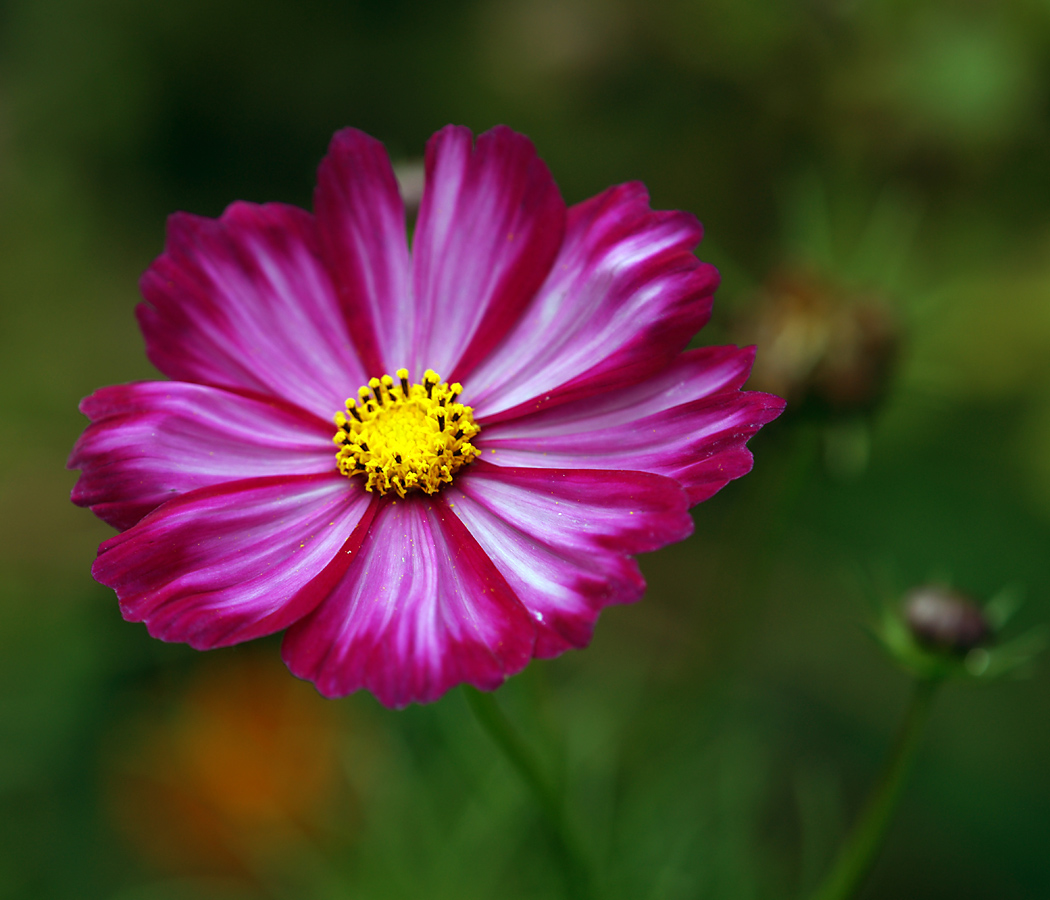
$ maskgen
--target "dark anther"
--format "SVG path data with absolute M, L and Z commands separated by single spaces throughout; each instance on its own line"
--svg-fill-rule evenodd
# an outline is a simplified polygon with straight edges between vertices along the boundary
M 374 394 L 379 405 L 382 406 L 384 401 L 382 393 L 381 386 L 377 386 L 374 391 Z
M 402 377 L 400 380 L 401 387 L 404 395 L 407 399 L 409 392 L 409 383 L 406 377 Z
M 370 449 L 367 443 L 363 441 L 359 444 L 360 448 L 365 451 L 369 451 Z
M 463 429 L 459 429 L 455 434 L 453 440 L 457 440 L 461 439 L 464 435 Z
M 444 431 L 445 425 L 445 417 L 442 415 L 438 415 L 437 419 L 439 426 L 439 431 Z
M 403 463 L 402 457 L 399 453 L 394 455 L 395 460 L 399 465 Z
M 432 391 L 435 384 L 426 379 L 425 384 L 428 399 L 432 399 Z
M 458 457 L 462 455 L 462 453 L 461 449 L 456 448 L 458 449 L 453 450 L 452 455 L 454 457 Z
M 358 460 L 355 465 L 355 471 L 361 471 L 366 469 L 366 465 Z
M 359 422 L 363 421 L 362 420 L 356 408 L 357 407 L 349 407 L 349 411 L 354 418 Z

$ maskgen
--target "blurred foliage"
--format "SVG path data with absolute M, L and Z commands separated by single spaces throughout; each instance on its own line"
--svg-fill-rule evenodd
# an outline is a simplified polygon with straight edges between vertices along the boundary
M 1003 639 L 1050 617 L 1050 6 L 1041 0 L 861 3 L 856 0 L 456 0 L 426 4 L 407 0 L 8 0 L 0 5 L 0 846 L 0 898 L 502 898 L 555 896 L 559 879 L 527 793 L 474 724 L 458 691 L 436 705 L 392 714 L 364 695 L 329 704 L 277 670 L 275 642 L 203 655 L 150 640 L 142 627 L 122 623 L 112 594 L 90 582 L 89 563 L 108 529 L 69 503 L 64 458 L 84 423 L 75 403 L 99 385 L 153 376 L 132 318 L 137 276 L 161 249 L 164 216 L 177 208 L 214 216 L 233 198 L 309 203 L 314 171 L 332 131 L 350 123 L 382 138 L 397 161 L 418 159 L 429 134 L 450 120 L 481 130 L 502 121 L 531 135 L 571 203 L 624 179 L 645 180 L 658 207 L 696 211 L 710 235 L 700 251 L 725 277 L 704 343 L 734 340 L 790 272 L 802 273 L 846 311 L 875 297 L 892 318 L 899 347 L 875 403 L 845 411 L 799 404 L 754 441 L 756 471 L 696 510 L 697 536 L 642 561 L 652 587 L 640 605 L 605 612 L 590 650 L 533 666 L 498 694 L 567 787 L 604 898 L 797 897 L 818 880 L 867 787 L 908 690 L 862 630 L 864 585 L 873 571 L 899 591 L 942 572 L 977 596 L 1020 582 L 1030 598 Z M 945 691 L 911 791 L 866 896 L 1025 899 L 1050 897 L 1050 675 L 1040 669 L 1026 682 Z

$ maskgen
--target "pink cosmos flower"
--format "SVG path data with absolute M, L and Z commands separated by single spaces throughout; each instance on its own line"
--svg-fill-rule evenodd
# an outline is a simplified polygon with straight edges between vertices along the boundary
M 742 391 L 754 350 L 727 347 L 683 348 L 709 317 L 718 272 L 692 255 L 702 228 L 689 213 L 651 211 L 643 185 L 623 184 L 568 209 L 529 139 L 501 126 L 474 139 L 466 128 L 448 126 L 427 147 L 425 188 L 411 249 L 398 185 L 382 144 L 356 129 L 337 133 L 320 168 L 313 215 L 288 205 L 233 203 L 217 221 L 178 212 L 169 221 L 165 251 L 144 274 L 138 316 L 151 362 L 172 380 L 104 387 L 80 404 L 91 423 L 75 446 L 68 465 L 83 470 L 71 497 L 121 531 L 101 545 L 92 574 L 116 591 L 124 618 L 145 623 L 151 635 L 204 650 L 286 630 L 282 654 L 290 670 L 332 697 L 367 688 L 389 707 L 431 701 L 461 681 L 492 690 L 532 659 L 587 645 L 602 607 L 639 599 L 645 586 L 632 556 L 687 537 L 693 526 L 687 510 L 751 468 L 747 439 L 784 408 L 774 395 Z

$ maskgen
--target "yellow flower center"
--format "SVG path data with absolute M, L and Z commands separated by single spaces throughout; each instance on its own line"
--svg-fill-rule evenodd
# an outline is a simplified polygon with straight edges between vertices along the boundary
M 360 474 L 366 478 L 365 489 L 383 495 L 393 491 L 403 498 L 409 490 L 421 490 L 431 495 L 453 480 L 453 475 L 476 458 L 480 452 L 469 442 L 480 430 L 472 417 L 472 408 L 456 402 L 463 387 L 458 383 L 448 385 L 432 370 L 425 371 L 422 383 L 409 384 L 407 369 L 397 370 L 398 384 L 389 375 L 370 379 L 369 384 L 360 388 L 358 398 L 346 399 L 346 412 L 337 412 L 334 417 L 338 430 L 334 438 L 340 472 L 349 477 Z

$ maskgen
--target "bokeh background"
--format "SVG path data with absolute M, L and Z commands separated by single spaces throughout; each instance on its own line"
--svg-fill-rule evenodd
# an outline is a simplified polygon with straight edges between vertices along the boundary
M 532 666 L 498 694 L 566 788 L 603 898 L 798 898 L 815 884 L 865 794 L 906 702 L 908 682 L 864 631 L 875 604 L 933 577 L 985 598 L 1011 584 L 1028 596 L 1012 627 L 1017 632 L 1050 618 L 1050 6 L 1043 0 L 666 0 L 345 0 L 3 0 L 0 20 L 0 897 L 138 900 L 294 898 L 534 898 L 559 896 L 560 880 L 529 795 L 471 718 L 458 690 L 433 706 L 390 713 L 365 695 L 329 703 L 282 670 L 276 641 L 206 654 L 149 640 L 143 627 L 122 622 L 112 593 L 92 583 L 88 567 L 108 528 L 70 503 L 65 456 L 84 424 L 75 404 L 100 385 L 154 377 L 132 317 L 138 275 L 162 248 L 164 216 L 177 209 L 215 216 L 234 198 L 310 204 L 315 168 L 334 129 L 352 124 L 380 138 L 410 174 L 430 133 L 451 120 L 481 131 L 501 121 L 531 135 L 570 203 L 629 178 L 646 181 L 656 207 L 694 210 L 708 229 L 701 253 L 724 273 L 714 318 L 698 342 L 758 342 L 762 381 L 788 393 L 792 409 L 752 442 L 756 470 L 695 511 L 696 536 L 642 561 L 651 588 L 640 605 L 606 611 L 590 649 Z M 864 897 L 1024 900 L 1050 897 L 1050 676 L 1045 665 L 1022 680 L 943 691 L 902 810 Z

